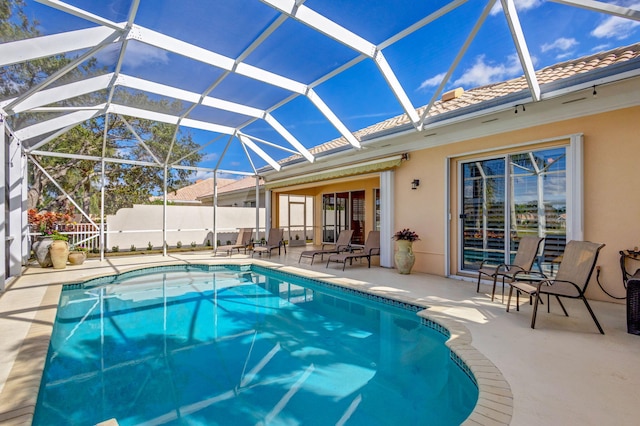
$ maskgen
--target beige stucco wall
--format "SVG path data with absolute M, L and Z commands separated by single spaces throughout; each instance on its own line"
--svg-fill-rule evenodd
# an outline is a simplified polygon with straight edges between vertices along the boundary
M 162 205 L 135 205 L 131 208 L 124 208 L 117 211 L 115 215 L 107 215 L 107 249 L 111 249 L 117 245 L 121 251 L 129 250 L 132 244 L 139 249 L 145 249 L 150 242 L 155 248 L 161 248 L 163 244 L 163 236 L 162 232 L 163 220 Z M 213 206 L 167 206 L 167 229 L 172 231 L 167 233 L 167 244 L 174 247 L 179 240 L 186 248 L 193 242 L 200 246 L 205 245 L 207 240 L 213 244 Z M 223 244 L 228 240 L 235 242 L 237 235 L 237 229 L 242 227 L 253 228 L 255 233 L 256 221 L 256 209 L 252 207 L 218 207 L 216 227 L 218 233 L 217 239 Z M 259 209 L 260 236 L 264 236 L 264 209 Z
M 365 193 L 365 238 L 369 231 L 373 230 L 374 222 L 374 189 L 379 187 L 379 177 L 377 176 L 370 176 L 339 182 L 319 183 L 314 186 L 308 187 L 301 189 L 273 191 L 272 202 L 274 214 L 272 220 L 276 220 L 280 206 L 277 205 L 278 199 L 278 194 L 283 193 L 295 195 L 305 195 L 314 197 L 314 244 L 321 244 L 322 240 L 322 194 L 345 192 L 363 190 Z
M 408 227 L 420 234 L 421 240 L 413 244 L 416 257 L 415 270 L 442 275 L 448 272 L 444 270 L 445 248 L 445 167 L 448 157 L 455 157 L 484 150 L 498 150 L 502 147 L 555 138 L 580 133 L 584 134 L 584 240 L 606 243 L 606 247 L 601 252 L 598 264 L 602 268 L 601 283 L 611 293 L 623 296 L 624 291 L 619 263 L 619 250 L 640 246 L 640 189 L 638 185 L 640 149 L 640 106 L 525 129 L 412 152 L 409 161 L 404 162 L 396 171 L 395 187 L 396 193 L 395 228 L 399 229 Z M 458 271 L 455 262 L 456 218 L 452 214 L 451 273 Z M 587 295 L 592 299 L 610 300 L 592 280 Z M 457 158 L 451 161 L 452 191 L 456 191 L 457 185 L 455 180 Z M 417 190 L 411 190 L 412 179 L 420 179 L 421 183 Z M 451 198 L 455 203 L 456 193 L 452 192 Z M 631 268 L 640 268 L 639 263 Z

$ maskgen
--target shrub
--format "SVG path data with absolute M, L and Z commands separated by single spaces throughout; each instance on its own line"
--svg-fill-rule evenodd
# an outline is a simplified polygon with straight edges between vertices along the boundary
M 116 245 L 112 247 L 112 252 L 119 252 L 119 247 L 120 246 Z
M 68 237 L 62 234 L 58 233 L 58 231 L 53 231 L 53 232 L 51 235 L 52 239 L 55 240 L 68 241 Z
M 149 250 L 149 251 L 153 249 L 153 244 L 149 241 L 148 243 L 147 250 Z
M 180 241 L 179 240 L 176 244 L 176 246 L 178 249 L 182 248 L 182 242 Z
M 208 238 L 206 241 L 206 246 L 209 247 L 211 246 L 211 242 Z
M 197 242 L 193 241 L 191 243 L 191 247 L 194 248 L 195 248 L 197 244 L 195 243 Z
M 133 243 L 130 248 L 130 252 L 131 250 L 132 252 L 137 250 L 135 245 Z

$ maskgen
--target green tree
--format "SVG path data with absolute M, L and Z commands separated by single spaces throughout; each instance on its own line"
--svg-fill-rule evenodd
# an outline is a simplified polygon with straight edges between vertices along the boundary
M 201 160 L 201 154 L 197 152 L 198 146 L 188 133 L 176 132 L 176 126 L 129 117 L 125 118 L 138 136 L 142 138 L 153 156 L 138 141 L 123 121 L 110 117 L 106 143 L 103 148 L 105 118 L 98 117 L 81 124 L 44 145 L 40 150 L 49 152 L 70 153 L 95 157 L 110 157 L 123 159 L 165 163 L 169 164 L 187 156 L 179 165 L 195 165 Z M 116 163 L 108 163 L 104 181 L 106 193 L 105 202 L 107 213 L 113 213 L 122 207 L 128 207 L 135 203 L 146 203 L 152 195 L 163 191 L 164 167 L 145 167 Z M 101 163 L 92 160 L 74 159 L 42 155 L 33 157 L 62 188 L 86 211 L 98 214 L 101 170 Z M 0 100 L 16 98 L 47 79 L 51 75 L 75 59 L 66 55 L 56 55 L 5 67 L 0 70 Z M 30 21 L 24 12 L 24 0 L 6 0 L 0 3 L 0 41 L 8 42 L 41 36 L 37 21 Z M 52 210 L 69 210 L 69 202 L 38 167 L 30 167 L 28 202 L 28 208 Z M 144 93 L 122 90 L 115 90 L 113 101 L 152 110 L 179 114 L 183 109 L 182 102 L 165 100 L 151 100 Z M 57 81 L 62 84 L 104 72 L 93 57 L 71 71 Z M 44 119 L 51 119 L 51 114 L 22 113 L 9 116 L 9 123 L 12 128 L 19 129 Z M 104 101 L 106 92 L 102 91 L 59 102 L 54 106 L 94 105 Z M 176 189 L 189 183 L 190 170 L 168 169 L 168 188 Z

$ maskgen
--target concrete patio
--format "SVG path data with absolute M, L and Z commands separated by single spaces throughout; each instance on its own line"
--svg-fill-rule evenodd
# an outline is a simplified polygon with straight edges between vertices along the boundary
M 567 301 L 566 306 L 571 316 L 566 319 L 555 302 L 549 315 L 542 306 L 535 331 L 530 328 L 531 308 L 524 299 L 520 312 L 506 313 L 499 296 L 491 303 L 489 285 L 482 286 L 480 294 L 475 292 L 475 283 L 423 274 L 400 275 L 394 270 L 356 263 L 342 271 L 340 266 L 318 261 L 311 266 L 306 258 L 298 265 L 299 252 L 304 248 L 295 248 L 280 256 L 275 252 L 272 258 L 255 258 L 256 262 L 330 280 L 361 289 L 430 306 L 427 314 L 460 325 L 460 330 L 468 330 L 474 347 L 497 367 L 508 384 L 502 400 L 496 397 L 487 406 L 494 405 L 493 414 L 476 410 L 469 424 L 560 425 L 635 425 L 640 417 L 636 393 L 640 385 L 640 337 L 626 333 L 625 305 L 592 301 L 592 306 L 606 334 L 600 335 L 581 301 Z M 23 276 L 12 282 L 0 297 L 0 353 L 4 362 L 0 365 L 0 424 L 30 424 L 51 329 L 62 284 L 153 265 L 184 263 L 211 263 L 246 262 L 251 256 L 214 257 L 210 251 L 166 256 L 109 257 L 104 261 L 89 259 L 81 266 L 68 266 L 65 270 L 42 269 L 36 265 L 27 269 Z

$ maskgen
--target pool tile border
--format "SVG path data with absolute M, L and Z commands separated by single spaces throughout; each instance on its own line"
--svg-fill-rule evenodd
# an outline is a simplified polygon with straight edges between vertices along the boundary
M 137 268 L 117 274 L 100 275 L 80 282 L 52 286 L 48 288 L 40 306 L 55 306 L 55 308 L 39 310 L 34 319 L 25 340 L 35 342 L 30 348 L 21 347 L 16 360 L 2 391 L 3 395 L 11 394 L 13 398 L 2 398 L 0 405 L 0 424 L 31 424 L 35 408 L 39 386 L 44 368 L 50 338 L 61 292 L 67 289 L 92 287 L 111 283 L 117 278 L 138 276 L 154 272 L 173 270 L 182 271 L 189 269 L 208 271 L 220 270 L 227 267 L 241 271 L 260 269 L 307 280 L 369 299 L 416 312 L 422 318 L 422 324 L 434 329 L 449 339 L 444 343 L 449 347 L 451 358 L 479 388 L 478 401 L 472 412 L 462 425 L 509 425 L 513 415 L 513 397 L 510 386 L 498 368 L 487 358 L 471 345 L 472 338 L 468 329 L 462 324 L 441 313 L 430 311 L 429 307 L 409 298 L 381 293 L 361 283 L 356 287 L 343 282 L 337 282 L 335 277 L 322 277 L 307 275 L 304 270 L 298 270 L 294 273 L 284 270 L 282 265 L 251 260 L 238 264 L 222 264 L 182 263 L 141 268 Z

